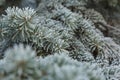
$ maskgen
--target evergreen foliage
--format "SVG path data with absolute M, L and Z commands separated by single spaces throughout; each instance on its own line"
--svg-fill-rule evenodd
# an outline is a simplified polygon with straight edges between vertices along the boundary
M 0 79 L 3 80 L 105 80 L 105 78 L 103 74 L 101 69 L 100 69 L 94 65 L 87 63 L 82 63 L 72 59 L 66 54 L 65 53 L 57 54 L 45 57 L 46 58 L 36 57 L 36 56 L 35 52 L 31 50 L 31 48 L 29 46 L 25 47 L 22 45 L 18 45 L 20 46 L 14 46 L 14 48 L 12 49 L 10 49 L 5 52 L 5 56 L 3 60 L 1 60 L 0 67 Z
M 0 20 L 0 57 L 3 59 L 0 59 L 0 80 L 120 80 L 119 76 L 120 54 L 120 46 L 115 43 L 111 38 L 105 37 L 103 33 L 98 29 L 103 29 L 103 26 L 99 25 L 96 27 L 95 23 L 102 22 L 106 23 L 102 15 L 92 9 L 87 9 L 86 5 L 87 5 L 88 0 L 40 0 L 38 8 L 36 10 L 28 7 L 24 8 L 13 7 L 9 7 L 5 10 L 6 14 L 3 14 Z M 98 2 L 103 0 L 97 0 Z M 18 45 L 22 43 L 23 45 Z M 26 47 L 25 45 L 30 45 Z M 117 1 L 119 0 L 114 0 Z

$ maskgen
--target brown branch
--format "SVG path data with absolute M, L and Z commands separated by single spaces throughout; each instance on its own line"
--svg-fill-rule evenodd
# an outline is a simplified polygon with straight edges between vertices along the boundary
M 120 32 L 120 30 L 116 28 L 113 26 L 107 24 L 103 22 L 99 22 L 101 21 L 97 22 L 96 24 L 99 24 L 103 26 L 107 29 L 110 28 L 115 30 L 116 31 Z

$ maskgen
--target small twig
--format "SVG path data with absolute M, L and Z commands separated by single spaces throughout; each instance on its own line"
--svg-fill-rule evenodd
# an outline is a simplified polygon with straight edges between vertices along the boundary
M 116 31 L 120 32 L 120 29 L 118 29 L 113 26 L 107 24 L 103 22 L 99 22 L 101 21 L 97 22 L 96 24 L 99 24 L 103 26 L 107 29 L 110 28 L 115 30 Z

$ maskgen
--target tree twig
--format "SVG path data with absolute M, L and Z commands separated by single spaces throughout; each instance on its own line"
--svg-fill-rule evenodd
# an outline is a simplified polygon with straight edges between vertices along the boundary
M 107 24 L 103 22 L 99 22 L 101 21 L 97 22 L 96 24 L 99 24 L 103 26 L 107 29 L 110 28 L 115 30 L 116 31 L 120 32 L 120 29 L 118 29 L 113 26 Z

